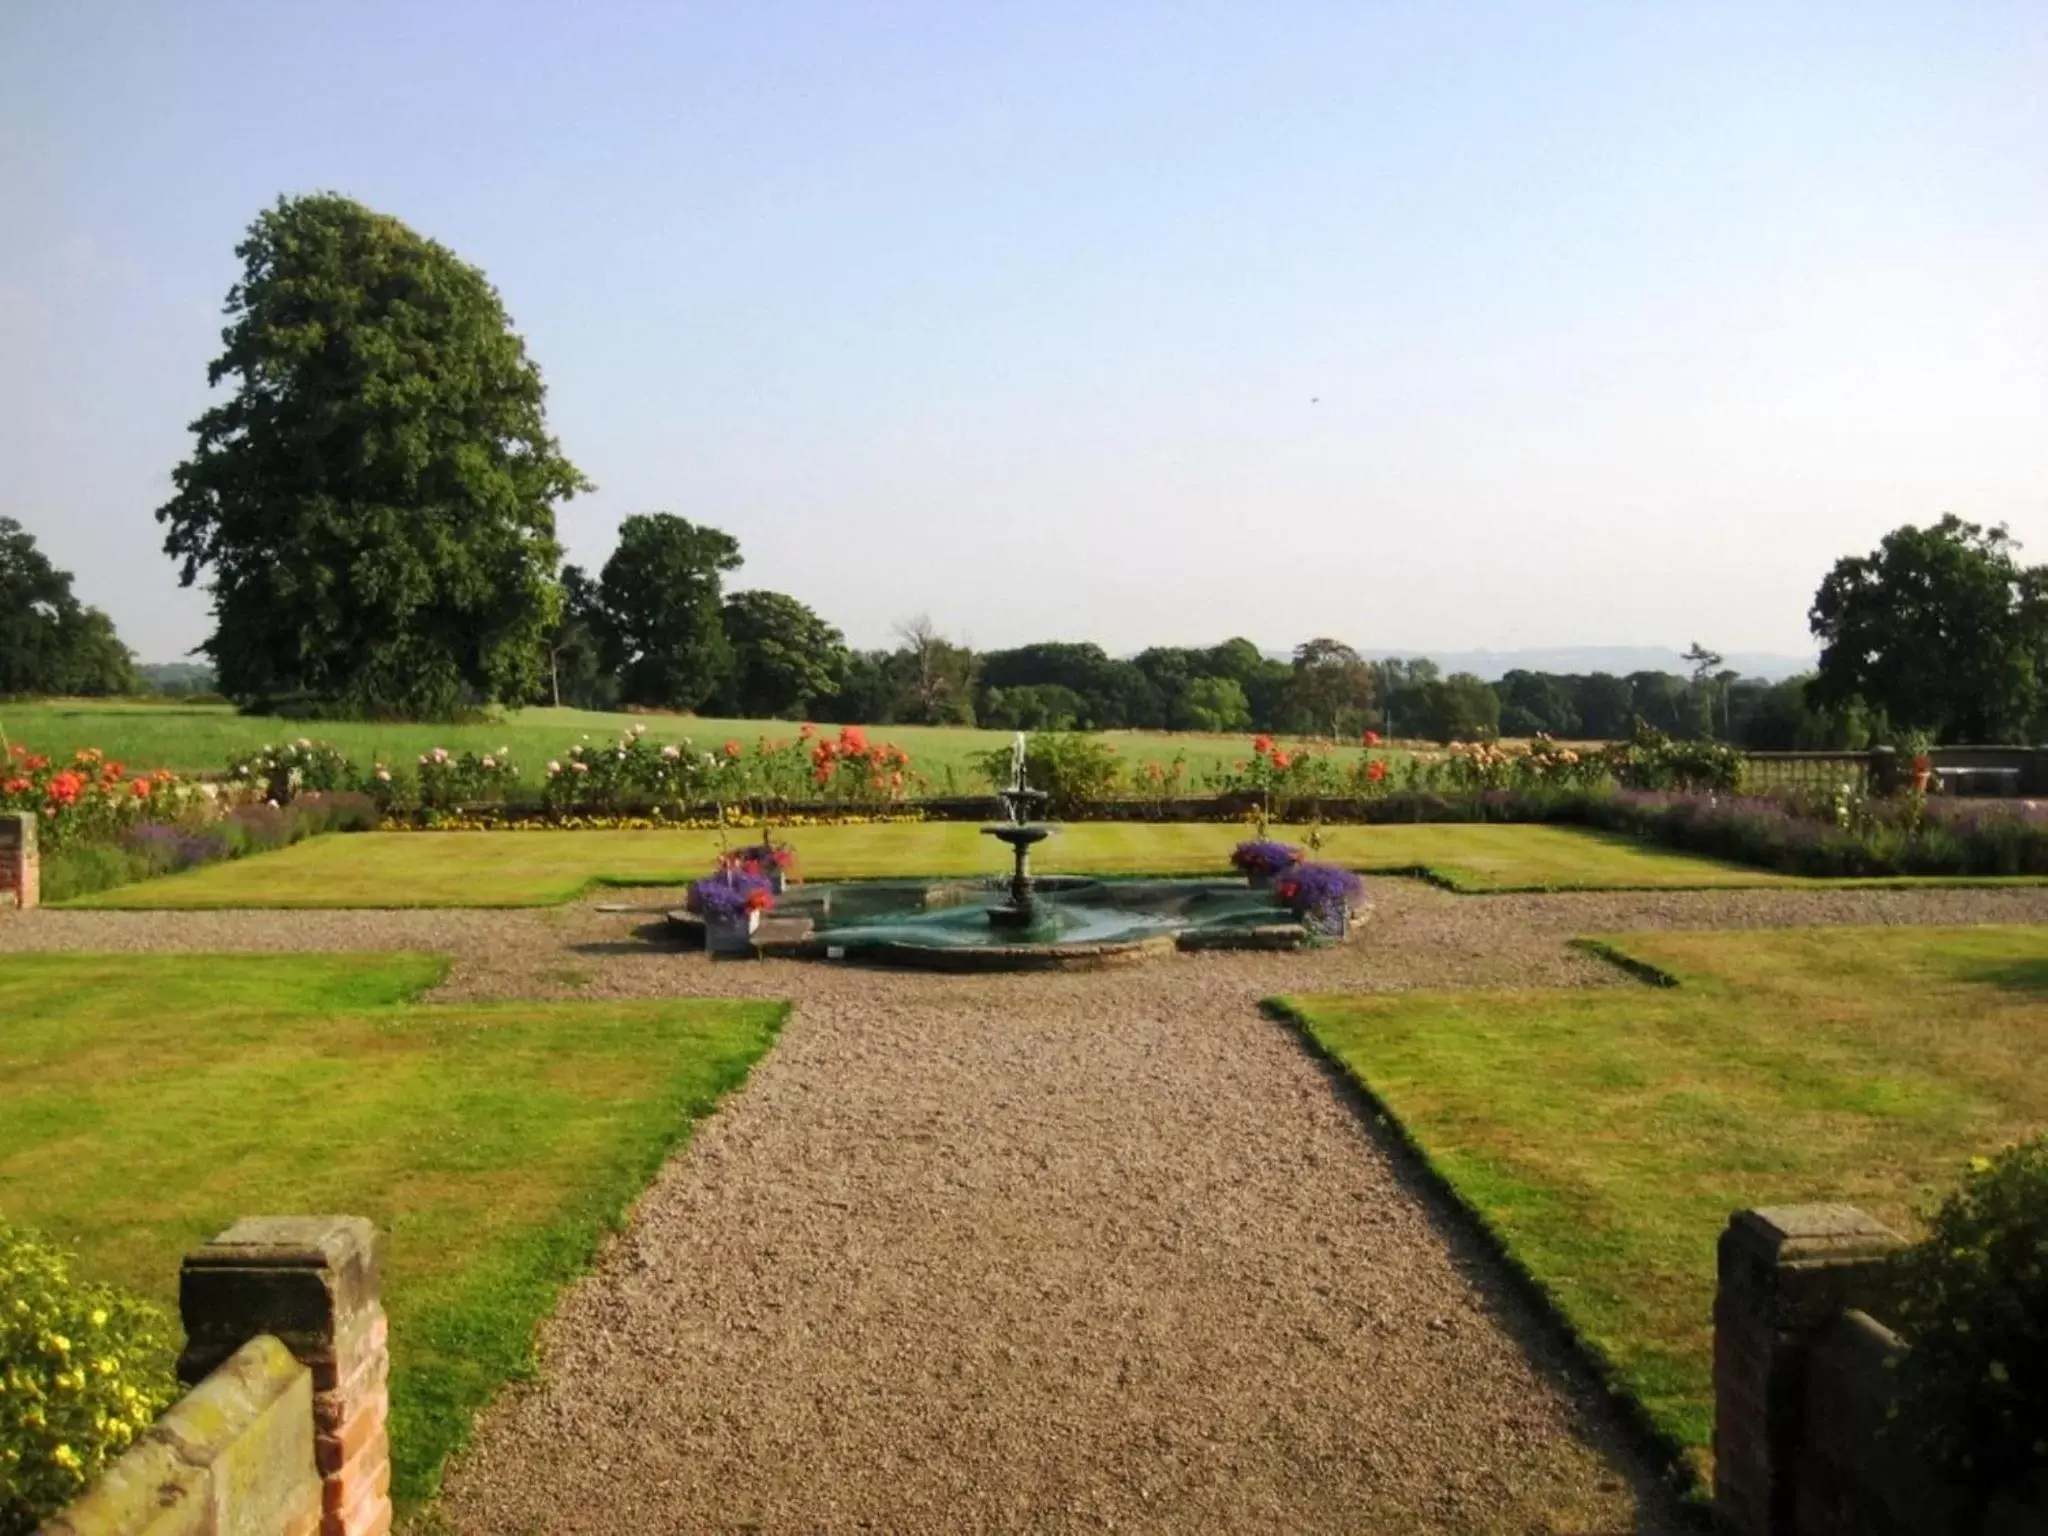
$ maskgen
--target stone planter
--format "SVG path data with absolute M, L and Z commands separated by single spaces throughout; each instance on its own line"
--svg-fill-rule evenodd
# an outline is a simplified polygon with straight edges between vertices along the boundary
M 1348 935 L 1352 917 L 1348 908 L 1340 907 L 1334 910 L 1325 909 L 1304 913 L 1301 919 L 1304 928 L 1314 937 L 1325 939 L 1341 939 Z
M 748 910 L 742 919 L 728 920 L 706 918 L 704 925 L 706 950 L 715 954 L 751 954 L 753 937 L 759 928 L 762 914 L 759 910 Z

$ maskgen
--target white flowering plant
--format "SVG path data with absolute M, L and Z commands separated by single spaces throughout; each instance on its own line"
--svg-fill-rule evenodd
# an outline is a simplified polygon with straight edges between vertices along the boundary
M 506 746 L 492 753 L 463 752 L 456 755 L 439 746 L 419 755 L 417 767 L 418 801 L 423 808 L 436 810 L 505 799 L 519 780 L 519 770 Z

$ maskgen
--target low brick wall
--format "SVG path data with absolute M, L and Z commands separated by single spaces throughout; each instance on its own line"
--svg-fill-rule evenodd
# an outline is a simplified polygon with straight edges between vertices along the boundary
M 12 905 L 24 910 L 35 908 L 39 904 L 40 872 L 36 814 L 32 812 L 0 813 L 0 908 Z
M 1814 1205 L 1742 1211 L 1733 1218 L 1721 1238 L 1715 1318 L 1715 1516 L 1717 1528 L 1734 1536 L 2039 1536 L 2048 1533 L 2048 1501 L 1999 1501 L 1984 1520 L 1970 1515 L 1954 1491 L 1913 1454 L 1909 1441 L 1885 1433 L 1896 1380 L 1889 1364 L 1906 1346 L 1871 1313 L 1884 1311 L 1890 1292 L 1890 1259 L 1904 1243 L 1896 1234 L 1853 1206 Z
M 42 1529 L 46 1536 L 382 1536 L 392 1525 L 387 1424 L 388 1332 L 379 1296 L 382 1247 L 370 1222 L 350 1217 L 245 1218 L 184 1259 L 180 1280 L 180 1309 L 187 1336 L 178 1375 L 194 1387 L 78 1500 Z

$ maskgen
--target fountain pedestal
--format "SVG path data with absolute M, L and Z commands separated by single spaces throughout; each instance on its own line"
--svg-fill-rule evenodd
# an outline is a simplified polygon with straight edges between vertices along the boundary
M 994 836 L 1011 847 L 1014 859 L 1014 870 L 1009 885 L 1009 904 L 989 909 L 988 918 L 991 926 L 1022 929 L 1030 927 L 1038 916 L 1029 859 L 1031 847 L 1051 835 L 1052 828 L 1022 824 L 985 826 L 982 830 L 984 834 Z
M 1038 918 L 1030 860 L 1030 848 L 1052 834 L 1051 827 L 1030 824 L 1031 813 L 1049 798 L 1046 792 L 1029 788 L 1024 781 L 1024 739 L 1020 732 L 1015 742 L 1011 786 L 996 792 L 1009 815 L 1009 822 L 982 827 L 982 832 L 1007 844 L 1013 852 L 1014 868 L 1009 885 L 1009 904 L 989 909 L 988 918 L 991 926 L 1008 929 L 1029 929 Z

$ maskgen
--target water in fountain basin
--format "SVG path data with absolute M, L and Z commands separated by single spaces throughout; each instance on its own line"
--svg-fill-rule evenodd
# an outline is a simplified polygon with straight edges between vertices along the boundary
M 1037 888 L 1031 926 L 1019 930 L 991 926 L 988 912 L 1007 903 L 1007 885 L 940 888 L 938 905 L 933 903 L 934 888 L 912 883 L 868 882 L 831 888 L 828 914 L 818 919 L 818 937 L 852 951 L 879 945 L 988 948 L 1022 945 L 1059 947 L 1123 942 L 1186 929 L 1249 926 L 1274 922 L 1284 916 L 1268 893 L 1249 890 L 1239 881 L 1054 881 Z

